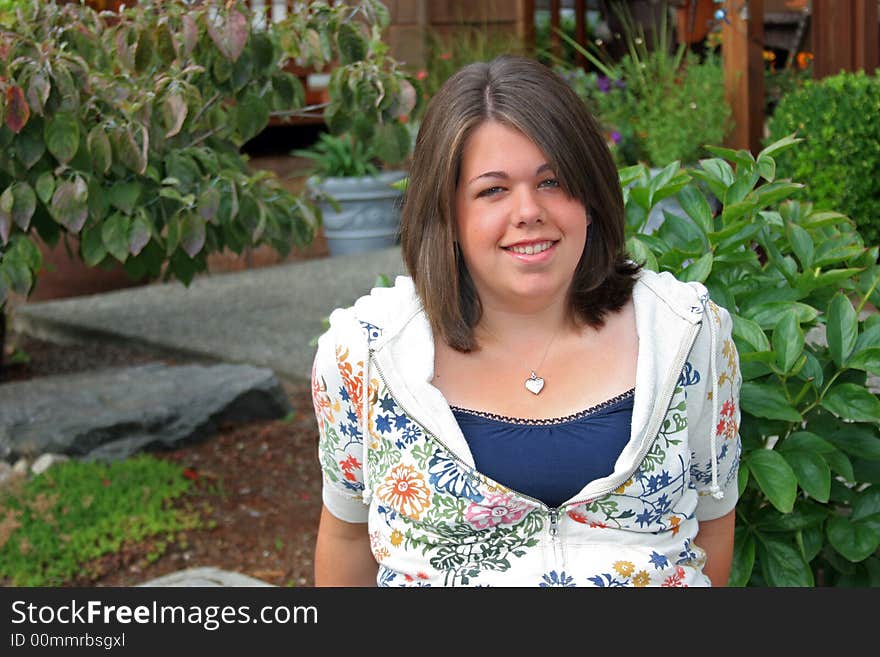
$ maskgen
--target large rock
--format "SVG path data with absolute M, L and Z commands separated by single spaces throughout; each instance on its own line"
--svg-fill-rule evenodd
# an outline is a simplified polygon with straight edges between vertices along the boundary
M 219 423 L 283 418 L 292 410 L 289 399 L 272 370 L 232 364 L 171 366 L 161 363 L 151 363 L 135 367 L 117 368 L 71 375 L 56 376 L 0 385 L 0 459 L 11 462 L 21 457 L 31 458 L 49 452 L 80 458 L 121 459 L 146 449 L 169 448 L 201 441 L 214 436 Z

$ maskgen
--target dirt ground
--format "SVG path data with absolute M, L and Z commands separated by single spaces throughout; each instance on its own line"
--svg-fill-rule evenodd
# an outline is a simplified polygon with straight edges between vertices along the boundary
M 210 566 L 243 574 L 280 586 L 313 586 L 313 554 L 321 497 L 321 479 L 317 456 L 317 429 L 312 411 L 309 384 L 283 384 L 296 413 L 290 421 L 268 421 L 222 426 L 216 435 L 203 443 L 178 450 L 154 453 L 159 458 L 171 460 L 187 468 L 186 475 L 195 482 L 193 494 L 187 497 L 187 504 L 203 511 L 204 528 L 180 533 L 160 558 L 151 562 L 146 556 L 154 550 L 154 541 L 128 545 L 118 553 L 106 556 L 84 568 L 82 577 L 67 584 L 71 586 L 131 586 L 186 568 Z M 14 343 L 30 356 L 30 363 L 7 366 L 3 382 L 164 359 L 148 351 L 108 345 L 61 346 L 24 336 L 9 336 L 7 350 Z

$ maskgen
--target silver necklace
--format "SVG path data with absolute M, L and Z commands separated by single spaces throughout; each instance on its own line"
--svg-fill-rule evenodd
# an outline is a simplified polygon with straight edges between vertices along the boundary
M 557 331 L 547 346 L 543 356 L 537 367 L 534 369 L 530 370 L 530 376 L 525 380 L 524 385 L 528 391 L 537 396 L 543 389 L 546 381 L 536 373 L 536 370 L 541 368 L 559 331 Z

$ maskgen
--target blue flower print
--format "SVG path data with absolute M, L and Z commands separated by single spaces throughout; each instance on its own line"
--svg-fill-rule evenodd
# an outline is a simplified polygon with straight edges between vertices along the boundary
M 369 323 L 359 319 L 359 321 L 362 327 L 366 330 L 368 338 L 368 343 L 371 344 L 382 335 L 382 329 L 374 325 Z
M 669 562 L 666 556 L 658 553 L 656 551 L 652 551 L 650 562 L 659 570 L 665 568 L 669 566 Z
M 588 578 L 592 582 L 598 587 L 626 587 L 625 583 L 612 576 L 611 574 L 607 573 Z
M 390 433 L 392 429 L 391 422 L 391 417 L 384 415 L 380 415 L 376 417 L 375 423 L 377 431 L 383 434 Z
M 481 502 L 484 497 L 478 490 L 476 483 L 468 473 L 459 468 L 455 461 L 436 451 L 429 461 L 429 483 L 441 491 L 446 491 L 457 496 L 468 498 L 475 502 Z
M 686 362 L 684 368 L 683 368 L 678 380 L 677 385 L 683 388 L 699 383 L 701 376 L 698 370 L 695 369 L 690 362 Z
M 554 570 L 549 573 L 543 575 L 541 584 L 540 582 L 538 587 L 576 587 L 573 577 L 569 576 L 563 571 L 558 573 Z

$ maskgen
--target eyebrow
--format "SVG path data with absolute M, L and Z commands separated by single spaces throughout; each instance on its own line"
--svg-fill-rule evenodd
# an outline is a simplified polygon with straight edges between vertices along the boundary
M 503 171 L 489 171 L 481 174 L 468 181 L 466 185 L 470 185 L 476 181 L 483 178 L 496 178 L 505 180 L 509 178 L 508 174 Z M 538 175 L 547 171 L 553 171 L 553 167 L 548 163 L 544 163 L 535 170 L 535 175 Z

